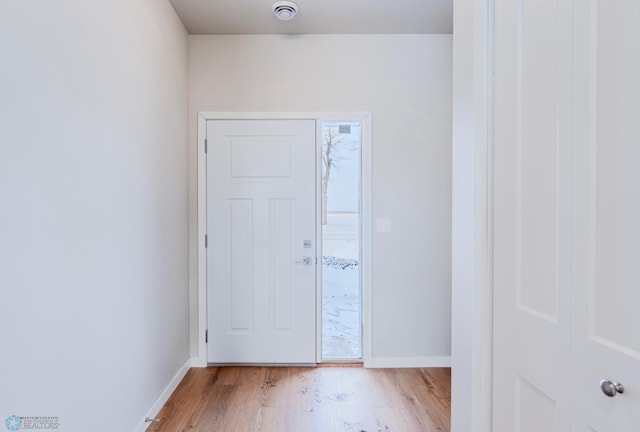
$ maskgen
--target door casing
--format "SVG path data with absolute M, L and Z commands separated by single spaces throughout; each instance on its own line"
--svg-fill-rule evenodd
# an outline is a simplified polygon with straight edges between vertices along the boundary
M 206 250 L 205 243 L 207 211 L 206 178 L 206 163 L 205 144 L 208 120 L 316 120 L 316 171 L 321 172 L 321 161 L 322 141 L 320 124 L 324 121 L 341 121 L 360 122 L 362 126 L 361 156 L 362 160 L 361 181 L 361 244 L 362 262 L 361 271 L 363 343 L 363 359 L 365 368 L 371 359 L 371 242 L 372 238 L 371 177 L 371 147 L 372 143 L 371 126 L 371 113 L 367 112 L 198 112 L 197 186 L 198 213 L 197 218 L 198 233 L 197 260 L 198 265 L 197 298 L 190 301 L 197 304 L 197 317 L 194 321 L 197 328 L 197 355 L 192 358 L 192 367 L 207 367 L 207 307 Z M 321 364 L 321 305 L 321 289 L 317 289 L 316 311 L 317 323 L 316 344 L 317 362 Z M 317 224 L 321 224 L 321 190 L 321 181 L 316 181 L 316 216 Z M 316 244 L 321 252 L 322 239 L 321 226 L 316 227 Z M 322 278 L 321 267 L 318 268 L 316 284 L 321 287 Z

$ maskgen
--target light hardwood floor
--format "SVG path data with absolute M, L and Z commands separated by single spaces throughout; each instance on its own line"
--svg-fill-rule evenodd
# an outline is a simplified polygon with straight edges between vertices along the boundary
M 444 432 L 450 432 L 450 368 L 409 369 L 367 369 L 356 367 L 322 367 L 312 368 L 290 367 L 211 367 L 191 369 L 157 416 L 162 422 L 150 425 L 148 432 L 200 431 L 231 432 Z

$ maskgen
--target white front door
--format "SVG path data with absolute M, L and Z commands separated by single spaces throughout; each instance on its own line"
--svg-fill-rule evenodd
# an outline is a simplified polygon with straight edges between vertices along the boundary
M 208 363 L 287 363 L 304 364 L 315 363 L 316 357 L 316 126 L 315 120 L 213 120 L 207 122 L 207 271 Z
M 494 431 L 637 432 L 640 425 L 640 295 L 636 273 L 640 260 L 640 145 L 637 139 L 640 57 L 635 54 L 639 38 L 640 7 L 637 2 L 618 0 L 496 0 L 496 12 L 494 260 Z M 607 398 L 599 387 L 602 378 L 623 384 L 625 393 Z

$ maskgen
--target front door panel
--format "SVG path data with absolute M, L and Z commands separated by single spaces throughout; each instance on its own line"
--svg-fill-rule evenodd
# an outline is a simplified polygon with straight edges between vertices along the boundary
M 316 236 L 315 157 L 315 120 L 218 120 L 207 122 L 207 220 L 208 246 L 207 250 L 208 320 L 208 363 L 314 363 L 316 358 L 316 258 L 314 245 Z

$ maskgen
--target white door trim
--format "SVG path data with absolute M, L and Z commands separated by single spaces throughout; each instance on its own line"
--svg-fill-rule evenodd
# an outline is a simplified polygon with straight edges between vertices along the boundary
M 207 204 L 206 195 L 206 157 L 205 152 L 206 126 L 207 120 L 267 120 L 271 119 L 294 120 L 316 120 L 318 126 L 323 121 L 337 120 L 348 121 L 359 121 L 362 125 L 362 179 L 361 204 L 363 217 L 361 222 L 362 254 L 362 278 L 361 282 L 363 310 L 363 358 L 365 366 L 371 361 L 371 297 L 370 293 L 371 281 L 371 219 L 371 165 L 372 157 L 371 113 L 365 112 L 198 112 L 197 181 L 197 222 L 198 228 L 197 263 L 198 287 L 197 306 L 197 333 L 198 337 L 197 356 L 192 358 L 192 366 L 197 367 L 207 367 L 207 346 L 205 340 L 205 333 L 207 328 L 206 287 L 206 252 L 205 245 Z M 321 329 L 320 300 L 317 304 L 318 333 Z M 321 151 L 320 127 L 317 127 L 317 152 Z M 321 232 L 317 229 L 316 238 L 317 247 L 321 246 Z M 317 210 L 317 220 L 321 221 L 319 204 Z M 318 345 L 321 340 L 321 334 L 317 334 Z M 318 169 L 322 158 L 317 158 Z M 321 193 L 316 194 L 320 201 Z M 317 349 L 319 358 L 321 350 Z M 319 181 L 316 188 L 321 187 Z M 321 278 L 320 270 L 317 278 Z
M 493 319 L 492 252 L 493 231 L 492 226 L 493 208 L 492 183 L 493 176 L 492 97 L 492 84 L 493 7 L 495 0 L 455 0 L 454 4 L 453 63 L 453 91 L 452 250 L 452 389 L 451 432 L 489 432 L 493 431 L 492 418 Z

